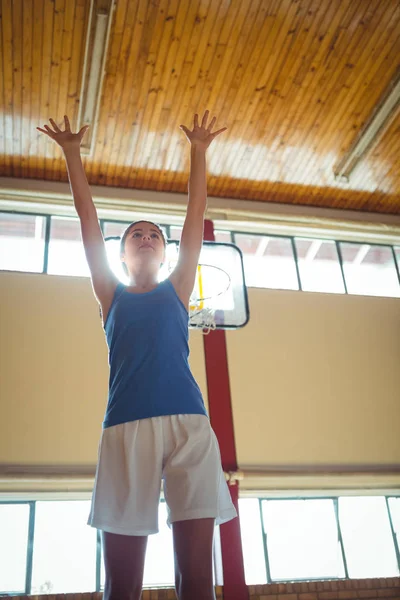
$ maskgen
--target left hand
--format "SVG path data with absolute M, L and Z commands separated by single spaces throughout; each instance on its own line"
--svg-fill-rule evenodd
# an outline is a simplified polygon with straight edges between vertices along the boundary
M 215 116 L 207 128 L 207 122 L 209 114 L 208 110 L 205 111 L 200 127 L 198 120 L 198 114 L 195 114 L 194 119 L 194 125 L 193 132 L 183 125 L 179 126 L 183 130 L 192 146 L 200 147 L 206 150 L 215 137 L 227 129 L 227 126 L 217 131 L 212 133 L 211 130 L 217 120 Z

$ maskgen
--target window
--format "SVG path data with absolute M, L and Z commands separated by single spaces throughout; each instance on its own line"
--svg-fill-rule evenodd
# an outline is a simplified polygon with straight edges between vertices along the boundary
M 26 575 L 27 563 L 28 532 L 29 526 L 30 505 L 26 503 L 17 504 L 0 504 L 0 563 L 1 567 L 0 572 L 0 593 L 13 592 L 24 592 Z
M 222 230 L 214 230 L 215 242 L 235 244 L 242 250 L 247 287 L 295 290 L 318 292 L 361 294 L 377 296 L 400 297 L 400 246 L 349 242 L 277 235 L 268 235 Z M 47 272 L 54 275 L 90 276 L 81 236 L 80 224 L 78 217 L 46 216 L 7 212 L 0 212 L 0 269 L 30 272 Z M 122 221 L 101 220 L 105 238 L 121 236 L 129 224 L 138 218 L 132 215 L 132 220 Z M 118 242 L 110 241 L 107 245 L 110 264 L 120 278 L 127 284 L 127 279 L 120 263 Z M 179 242 L 182 234 L 182 225 L 161 225 L 169 239 Z M 168 273 L 165 269 L 160 275 L 161 281 Z M 51 233 L 46 247 L 46 231 Z M 175 247 L 170 251 L 176 253 Z
M 130 223 L 131 222 L 115 222 L 105 221 L 103 230 L 104 234 L 104 238 L 113 236 L 117 236 L 121 237 Z
M 53 216 L 51 220 L 48 263 L 47 273 L 54 275 L 59 275 L 82 276 L 89 277 L 90 273 L 84 250 L 81 234 L 80 222 L 78 218 L 57 217 Z
M 34 215 L 29 215 L 14 213 L 0 213 L 0 269 L 7 270 L 30 272 L 42 272 L 44 260 L 45 244 L 46 217 Z
M 173 226 L 171 226 L 169 235 L 170 239 L 179 241 L 182 239 L 181 238 L 183 227 Z
M 386 503 L 384 497 L 348 497 L 339 499 L 339 516 L 347 562 L 348 571 L 351 578 L 382 577 L 399 576 L 399 571 Z
M 96 587 L 96 530 L 86 525 L 90 509 L 90 501 L 36 501 L 32 582 L 31 594 L 80 592 L 93 591 Z
M 268 500 L 262 502 L 263 519 L 271 576 L 272 580 L 320 579 L 344 577 L 344 568 L 338 536 L 337 524 L 334 509 L 333 499 L 311 499 L 309 500 Z
M 396 259 L 399 272 L 400 270 L 400 247 L 394 247 L 394 252 Z
M 390 247 L 386 246 L 340 242 L 340 247 L 342 255 L 344 271 L 348 293 L 353 294 L 361 294 L 379 296 L 400 297 L 400 286 L 394 261 L 393 253 Z
M 230 231 L 215 230 L 214 233 L 214 237 L 216 242 L 223 243 L 232 243 L 232 235 Z
M 335 241 L 326 241 L 315 239 L 296 238 L 295 240 L 302 290 L 331 293 L 345 293 L 345 289 L 336 246 Z
M 263 536 L 261 524 L 261 517 L 259 507 L 259 500 L 255 498 L 244 499 L 240 498 L 238 503 L 239 507 L 240 526 L 243 554 L 246 584 L 249 585 L 267 583 L 266 569 L 263 542 Z
M 234 243 L 242 250 L 243 254 L 244 266 L 246 278 L 246 285 L 253 287 L 263 287 L 279 289 L 287 289 L 298 290 L 299 288 L 295 262 L 290 238 L 272 237 L 239 233 L 234 233 Z
M 398 552 L 398 538 L 400 531 L 400 497 L 363 497 L 319 498 L 239 498 L 239 513 L 246 583 L 252 585 L 283 581 L 318 579 L 389 577 L 399 575 Z M 60 501 L 0 502 L 0 595 L 10 593 L 31 594 L 100 591 L 104 588 L 105 572 L 102 556 L 97 544 L 97 531 L 86 524 L 91 501 Z M 162 500 L 159 506 L 159 534 L 149 536 L 145 562 L 144 587 L 174 587 L 174 568 L 172 531 L 166 526 L 167 506 Z M 215 529 L 214 542 L 214 583 L 223 585 L 220 549 L 219 527 Z

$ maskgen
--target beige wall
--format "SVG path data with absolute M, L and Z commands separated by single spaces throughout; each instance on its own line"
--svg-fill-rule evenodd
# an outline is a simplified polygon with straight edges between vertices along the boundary
M 395 299 L 348 296 L 251 289 L 250 295 L 251 322 L 242 330 L 227 333 L 231 386 L 238 459 L 240 465 L 263 465 L 321 463 L 400 463 L 400 301 Z M 88 279 L 2 272 L 0 276 L 0 381 L 1 412 L 0 425 L 0 463 L 95 465 L 102 420 L 106 404 L 108 375 L 107 348 L 90 283 Z M 206 389 L 202 336 L 197 332 L 191 332 L 191 367 L 205 395 Z
M 311 464 L 362 464 L 400 463 L 400 303 L 399 299 L 272 290 L 250 289 L 251 322 L 246 328 L 228 334 L 228 354 L 237 452 L 240 465 Z
M 0 277 L 0 389 L 1 408 L 0 429 L 0 463 L 85 465 L 96 463 L 97 447 L 107 400 L 108 372 L 108 352 L 99 314 L 98 305 L 93 295 L 90 280 L 85 278 L 1 272 Z M 205 371 L 201 333 L 193 332 L 191 336 L 191 364 L 193 372 L 203 390 L 207 407 Z

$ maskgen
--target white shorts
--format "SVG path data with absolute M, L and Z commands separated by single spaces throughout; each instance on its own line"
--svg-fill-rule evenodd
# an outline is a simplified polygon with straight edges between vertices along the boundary
M 162 480 L 168 515 L 167 523 L 170 528 L 172 522 L 191 519 L 215 518 L 217 526 L 238 516 L 231 498 L 222 468 L 218 441 L 207 416 L 194 414 L 181 414 L 149 418 L 121 424 L 104 429 L 99 443 L 98 462 L 88 525 L 104 531 L 118 534 L 143 536 L 158 533 L 158 510 Z

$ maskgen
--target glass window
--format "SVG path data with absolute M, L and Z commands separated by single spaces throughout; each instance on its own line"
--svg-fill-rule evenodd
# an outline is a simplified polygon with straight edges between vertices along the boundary
M 183 228 L 178 226 L 171 226 L 170 229 L 170 236 L 169 234 L 170 239 L 180 241 L 181 239 L 182 232 Z
M 339 517 L 345 552 L 349 576 L 351 578 L 382 577 L 391 577 L 399 575 L 394 545 L 385 498 L 381 497 L 344 497 L 339 499 Z
M 396 538 L 398 547 L 400 550 L 400 497 L 394 498 L 388 498 L 389 510 L 390 510 L 392 523 Z
M 0 213 L 0 269 L 7 270 L 30 272 L 43 272 L 44 259 L 46 218 L 42 216 L 7 213 Z
M 379 296 L 400 297 L 400 285 L 395 267 L 392 249 L 388 246 L 383 246 L 343 242 L 340 242 L 340 247 L 343 259 L 343 265 L 348 293 L 353 294 L 361 294 Z
M 266 570 L 260 512 L 259 507 L 259 500 L 256 498 L 242 498 L 238 500 L 239 509 L 240 525 L 246 584 L 249 585 L 263 584 L 267 583 Z
M 104 223 L 104 237 L 116 236 L 120 236 L 121 237 L 130 223 L 131 222 L 111 222 L 107 221 L 105 222 Z
M 397 263 L 399 271 L 400 271 L 400 247 L 394 247 L 394 251 L 396 258 Z
M 36 501 L 36 507 L 32 582 L 32 594 L 50 593 L 54 594 L 61 593 L 93 591 L 96 585 L 96 530 L 86 525 L 90 509 L 90 501 Z
M 232 239 L 231 232 L 229 231 L 215 230 L 214 233 L 215 241 L 221 243 L 232 243 Z
M 89 277 L 90 273 L 84 250 L 81 234 L 81 228 L 79 219 L 71 217 L 53 217 L 51 219 L 50 240 L 49 245 L 48 266 L 47 273 L 55 275 L 84 276 Z
M 283 580 L 317 578 L 332 578 L 344 577 L 344 570 L 338 536 L 337 524 L 334 509 L 333 499 L 309 499 L 305 500 L 262 500 L 263 516 L 271 575 L 272 580 Z
M 330 293 L 345 293 L 344 284 L 335 242 L 331 241 L 312 239 L 296 238 L 295 241 L 301 282 L 303 291 L 310 291 Z
M 272 237 L 238 233 L 234 233 L 234 243 L 242 250 L 246 280 L 246 285 L 253 287 L 260 287 L 280 289 L 299 289 L 298 284 L 295 262 L 293 254 L 291 240 L 287 238 Z
M 0 504 L 0 593 L 15 592 L 25 593 L 25 587 L 27 552 L 30 507 L 29 504 Z

